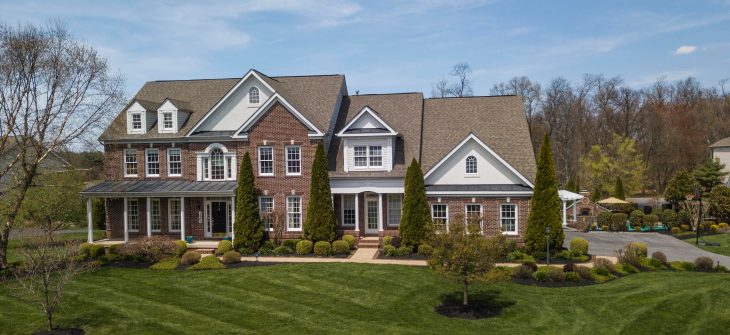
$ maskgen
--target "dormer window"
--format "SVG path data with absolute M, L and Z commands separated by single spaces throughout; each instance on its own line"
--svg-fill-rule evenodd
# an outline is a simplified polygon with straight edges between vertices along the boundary
M 260 102 L 259 95 L 259 89 L 256 87 L 251 87 L 249 90 L 249 103 L 253 104 L 257 104 Z
M 141 131 L 142 129 L 142 114 L 140 113 L 133 113 L 131 114 L 132 122 L 132 130 L 137 131 Z
M 466 170 L 466 174 L 477 174 L 477 159 L 473 156 L 468 156 L 466 159 L 465 166 Z
M 163 125 L 163 129 L 166 130 L 173 130 L 174 125 L 173 120 L 173 116 L 172 112 L 164 112 L 163 114 L 162 112 L 163 119 L 162 123 Z

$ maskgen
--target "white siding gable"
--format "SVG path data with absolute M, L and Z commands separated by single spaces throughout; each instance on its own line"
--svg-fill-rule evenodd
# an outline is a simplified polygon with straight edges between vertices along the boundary
M 387 129 L 386 126 L 376 119 L 370 114 L 366 113 L 356 120 L 349 128 L 352 129 Z
M 428 172 L 424 181 L 428 185 L 482 184 L 480 185 L 492 184 L 496 185 L 501 184 L 517 184 L 522 185 L 526 183 L 495 155 L 491 153 L 483 145 L 473 138 L 469 139 L 449 154 L 451 155 L 445 160 Z M 470 156 L 475 156 L 477 163 L 477 174 L 466 174 L 466 159 Z
M 167 100 L 157 109 L 157 123 L 158 133 L 176 133 L 178 130 L 180 125 L 178 115 L 178 109 L 173 103 Z M 164 129 L 164 123 L 163 117 L 164 113 L 172 113 L 173 124 L 172 129 Z
M 275 93 L 266 85 L 254 76 L 249 76 L 246 80 L 231 93 L 197 128 L 196 131 L 231 131 L 236 130 L 248 120 L 256 111 L 261 106 Z M 259 103 L 249 103 L 249 91 L 253 86 L 259 89 Z
M 127 134 L 143 134 L 147 132 L 148 126 L 155 122 L 153 118 L 151 123 L 149 119 L 144 107 L 138 102 L 134 102 L 127 110 L 126 114 L 127 124 Z M 141 121 L 142 125 L 141 129 L 133 129 L 132 122 L 132 116 L 137 114 L 141 114 Z

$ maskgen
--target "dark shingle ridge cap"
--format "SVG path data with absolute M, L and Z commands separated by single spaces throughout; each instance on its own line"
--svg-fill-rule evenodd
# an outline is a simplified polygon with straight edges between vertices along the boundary
M 401 95 L 414 94 L 418 94 L 422 95 L 424 93 L 420 92 L 396 92 L 394 93 L 378 93 L 362 94 L 352 95 L 348 95 L 348 97 L 368 96 L 372 96 L 391 95 Z
M 160 83 L 175 82 L 179 82 L 200 81 L 206 81 L 227 80 L 239 80 L 242 78 L 240 77 L 229 77 L 225 78 L 209 78 L 187 79 L 177 79 L 159 80 L 149 81 L 146 83 Z
M 481 98 L 491 98 L 510 97 L 514 97 L 518 96 L 513 94 L 511 95 L 487 95 L 475 96 L 455 97 L 433 97 L 427 98 L 425 99 L 431 100 L 452 99 L 460 99 Z

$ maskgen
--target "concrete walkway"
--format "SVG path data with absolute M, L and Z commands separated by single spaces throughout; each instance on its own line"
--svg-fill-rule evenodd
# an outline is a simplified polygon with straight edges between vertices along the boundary
M 565 238 L 564 247 L 569 247 L 570 242 L 573 238 L 580 237 L 589 241 L 589 253 L 594 255 L 609 256 L 615 256 L 615 251 L 623 247 L 630 242 L 638 242 L 645 243 L 648 247 L 648 252 L 649 256 L 655 251 L 660 251 L 664 253 L 670 261 L 694 261 L 697 257 L 706 256 L 727 267 L 730 267 L 730 257 L 709 252 L 668 235 L 657 233 L 610 232 L 575 232 L 565 231 Z
M 311 257 L 274 257 L 266 256 L 258 257 L 258 261 L 262 262 L 283 263 L 351 263 L 374 264 L 390 264 L 416 266 L 426 266 L 427 262 L 423 260 L 397 259 L 376 259 L 377 248 L 359 248 L 348 258 Z M 251 256 L 244 256 L 241 261 L 256 261 L 256 258 Z

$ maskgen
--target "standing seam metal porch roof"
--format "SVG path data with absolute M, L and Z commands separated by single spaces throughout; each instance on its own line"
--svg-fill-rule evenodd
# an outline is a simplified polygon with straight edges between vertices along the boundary
M 237 181 L 195 181 L 173 180 L 137 180 L 133 181 L 106 181 L 94 186 L 88 188 L 80 193 L 84 196 L 119 196 L 123 195 L 128 196 L 147 194 L 155 194 L 196 195 L 215 194 L 234 195 L 237 187 Z

